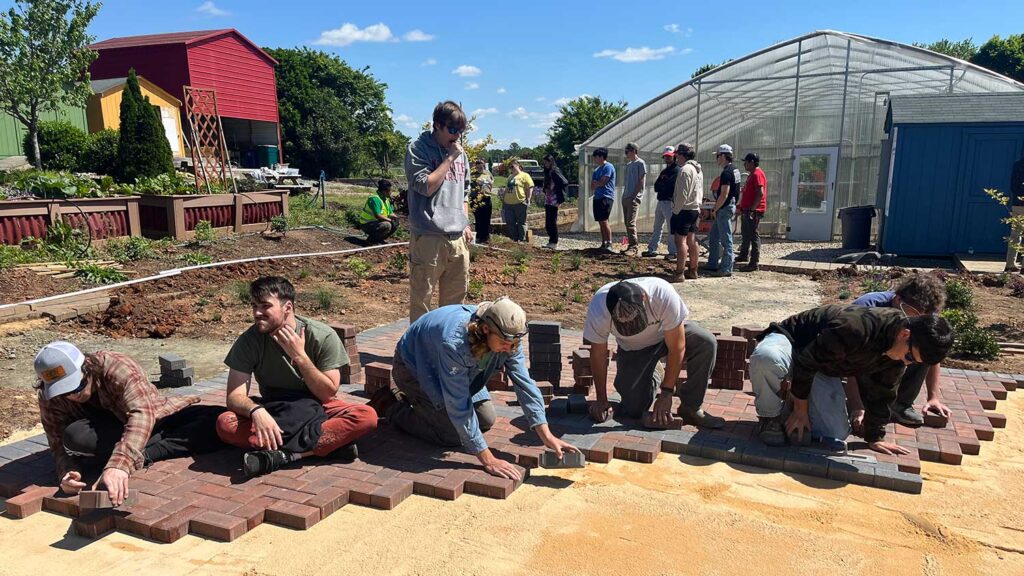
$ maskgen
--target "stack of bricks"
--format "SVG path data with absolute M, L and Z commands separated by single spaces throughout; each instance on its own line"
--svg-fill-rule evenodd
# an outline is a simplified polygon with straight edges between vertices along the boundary
M 364 383 L 365 380 L 360 363 L 360 357 L 356 338 L 358 331 L 355 326 L 346 324 L 336 323 L 331 323 L 330 326 L 338 335 L 341 339 L 349 358 L 349 364 L 341 368 L 341 378 L 340 382 L 343 384 L 357 384 Z
M 528 324 L 529 356 L 529 374 L 536 382 L 546 382 L 557 386 L 561 378 L 562 363 L 560 337 L 560 323 L 552 321 L 533 321 Z
M 574 382 L 573 393 L 578 394 L 589 395 L 590 391 L 593 386 L 594 382 L 589 345 L 584 345 L 573 352 L 571 361 L 573 366 Z M 610 365 L 610 357 L 606 362 Z
M 757 325 L 744 325 L 740 326 L 732 326 L 732 335 L 746 339 L 747 343 L 746 352 L 746 356 L 749 358 L 757 344 L 757 338 L 764 332 L 765 328 Z
M 364 392 L 369 397 L 373 395 L 378 389 L 391 387 L 391 366 L 380 362 L 374 362 L 366 365 L 365 370 L 365 377 Z
M 159 355 L 159 362 L 161 373 L 160 378 L 157 383 L 157 388 L 176 388 L 193 386 L 194 368 L 187 365 L 187 360 L 176 354 L 170 353 Z
M 711 388 L 735 390 L 742 390 L 744 381 L 748 377 L 747 362 L 747 340 L 739 336 L 717 336 L 718 347 L 715 368 L 711 376 Z

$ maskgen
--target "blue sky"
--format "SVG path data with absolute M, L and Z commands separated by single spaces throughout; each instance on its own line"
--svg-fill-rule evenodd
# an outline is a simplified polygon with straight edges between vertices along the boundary
M 559 100 L 586 94 L 627 101 L 632 109 L 685 80 L 701 64 L 736 58 L 772 44 L 820 29 L 842 30 L 906 43 L 972 37 L 979 45 L 994 34 L 1005 35 L 1024 32 L 1024 1 L 998 0 L 968 4 L 938 0 L 836 2 L 806 1 L 727 3 L 725 11 L 708 2 L 568 2 L 559 0 L 498 2 L 406 2 L 302 0 L 287 2 L 256 0 L 169 0 L 165 1 L 106 0 L 90 31 L 98 38 L 188 30 L 234 27 L 261 46 L 282 47 L 308 46 L 336 53 L 356 69 L 366 67 L 389 86 L 388 97 L 398 129 L 414 136 L 440 99 L 454 99 L 479 116 L 477 136 L 491 132 L 503 147 L 514 140 L 529 147 L 544 142 L 546 129 L 557 115 Z

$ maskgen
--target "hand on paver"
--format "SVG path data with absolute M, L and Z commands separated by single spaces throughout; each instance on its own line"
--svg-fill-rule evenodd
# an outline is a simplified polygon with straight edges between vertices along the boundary
M 662 426 L 667 426 L 671 424 L 673 419 L 672 409 L 673 397 L 672 393 L 668 392 L 663 392 L 658 395 L 652 407 L 652 414 L 655 424 Z
M 115 468 L 106 468 L 103 472 L 99 480 L 93 486 L 94 491 L 100 484 L 107 489 L 110 501 L 113 506 L 120 506 L 124 501 L 128 494 L 128 484 L 129 474 L 122 470 Z
M 62 478 L 60 482 L 60 487 L 63 492 L 70 495 L 74 495 L 78 493 L 88 485 L 81 481 L 82 477 L 80 473 L 76 471 L 68 471 Z
M 552 435 L 548 438 L 544 438 L 543 442 L 546 447 L 555 452 L 559 460 L 561 460 L 565 452 L 569 452 L 580 453 L 580 450 L 576 447 Z
M 802 442 L 805 434 L 811 434 L 811 428 L 809 414 L 806 409 L 797 409 L 795 404 L 793 410 L 787 420 L 785 428 L 787 436 L 792 440 L 795 436 L 796 442 Z
M 852 433 L 857 436 L 863 437 L 864 429 L 863 425 L 864 421 L 865 413 L 863 409 L 852 410 L 850 414 L 850 422 Z
M 937 398 L 935 398 L 927 401 L 924 407 L 924 412 L 930 412 L 938 414 L 948 419 L 952 414 L 951 410 L 943 402 Z
M 521 480 L 521 474 L 514 464 L 498 458 L 493 455 L 488 448 L 477 455 L 483 465 L 486 472 L 492 475 L 517 481 Z
M 252 432 L 256 437 L 260 447 L 269 450 L 277 450 L 283 443 L 282 431 L 274 419 L 264 407 L 255 411 L 251 414 L 252 426 Z
M 894 443 L 879 441 L 869 443 L 869 448 L 877 452 L 890 455 L 904 455 L 910 453 L 909 449 Z
M 286 324 L 270 335 L 293 362 L 298 358 L 305 355 L 305 346 L 306 340 L 303 327 L 297 332 L 289 325 Z
M 601 423 L 607 420 L 612 414 L 612 409 L 607 401 L 596 400 L 591 402 L 588 409 L 591 419 L 598 423 Z

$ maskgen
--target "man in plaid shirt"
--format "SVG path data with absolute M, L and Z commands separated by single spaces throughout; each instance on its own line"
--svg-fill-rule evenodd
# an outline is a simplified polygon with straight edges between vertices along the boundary
M 61 488 L 65 493 L 76 494 L 86 487 L 82 474 L 103 471 L 94 486 L 105 485 L 113 505 L 120 505 L 127 493 L 129 475 L 152 462 L 215 449 L 220 446 L 215 429 L 215 421 L 220 409 L 212 406 L 192 406 L 201 400 L 195 396 L 163 397 L 150 382 L 142 368 L 132 359 L 120 353 L 104 351 L 86 355 L 69 342 L 57 341 L 44 346 L 36 356 L 34 366 L 39 379 L 37 387 L 41 419 L 56 466 Z

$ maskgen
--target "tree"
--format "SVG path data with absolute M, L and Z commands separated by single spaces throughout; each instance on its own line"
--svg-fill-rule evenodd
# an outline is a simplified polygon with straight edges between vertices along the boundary
M 385 102 L 386 84 L 377 80 L 366 68 L 358 70 L 352 68 L 336 55 L 308 49 L 264 48 L 278 63 L 276 71 L 283 144 L 290 163 L 308 175 L 317 175 L 323 169 L 329 177 L 344 177 L 380 169 L 383 150 L 388 149 L 388 163 L 396 161 L 392 155 L 397 141 L 394 135 L 394 125 Z
M 927 44 L 923 43 L 913 43 L 915 47 L 924 48 L 928 50 L 967 61 L 971 61 L 978 52 L 978 46 L 973 43 L 973 39 L 969 38 L 956 42 L 944 38 L 940 40 Z
M 714 64 L 708 63 L 701 66 L 694 71 L 691 75 L 691 79 L 701 75 L 717 68 L 732 61 L 732 59 L 728 59 L 719 64 Z
M 577 179 L 577 171 L 569 168 L 577 163 L 576 147 L 602 128 L 625 115 L 628 109 L 628 103 L 621 100 L 616 103 L 604 100 L 597 96 L 581 96 L 560 107 L 560 115 L 547 132 L 549 143 L 546 149 L 555 156 L 556 161 L 570 181 Z
M 0 20 L 0 107 L 27 128 L 32 145 L 32 155 L 39 163 L 38 129 L 41 112 L 58 110 L 60 105 L 83 106 L 91 93 L 88 66 L 98 55 L 87 47 L 95 38 L 85 32 L 101 6 L 80 0 L 16 0 L 15 4 Z
M 118 181 L 124 183 L 134 183 L 139 177 L 152 177 L 173 172 L 173 156 L 160 115 L 159 108 L 151 104 L 148 97 L 143 97 L 134 68 L 130 69 L 122 95 L 119 120 L 120 124 L 115 167 L 115 176 Z
M 1013 79 L 1019 82 L 1024 82 L 1024 34 L 1015 34 L 1003 39 L 996 35 L 979 48 L 977 54 L 971 59 L 972 63 L 986 68 Z

